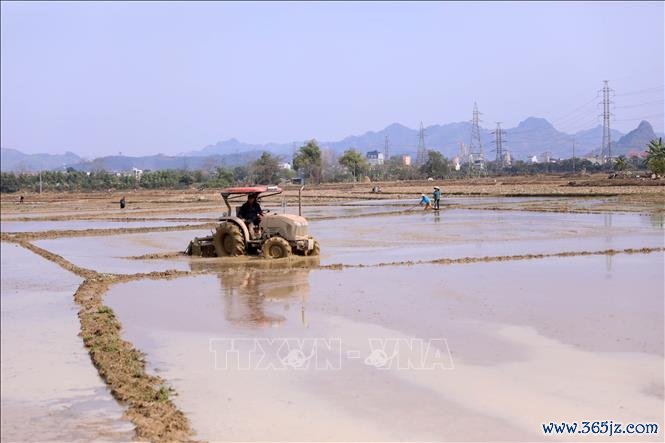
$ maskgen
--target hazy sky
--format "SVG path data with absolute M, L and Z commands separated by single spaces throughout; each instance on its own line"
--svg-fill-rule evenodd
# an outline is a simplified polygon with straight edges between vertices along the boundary
M 232 137 L 249 142 L 286 142 L 305 139 L 336 140 L 345 136 L 380 129 L 396 121 L 415 128 L 422 119 L 425 125 L 470 120 L 473 102 L 477 100 L 486 128 L 499 121 L 509 128 L 530 115 L 548 118 L 568 133 L 596 125 L 599 109 L 591 102 L 605 78 L 616 91 L 616 127 L 624 132 L 636 127 L 639 118 L 648 117 L 657 131 L 663 131 L 664 35 L 664 2 L 586 3 L 301 3 L 49 2 L 26 3 L 4 2 L 1 7 L 1 102 L 2 146 L 33 153 L 70 151 L 89 156 L 122 152 L 129 155 L 184 152 Z

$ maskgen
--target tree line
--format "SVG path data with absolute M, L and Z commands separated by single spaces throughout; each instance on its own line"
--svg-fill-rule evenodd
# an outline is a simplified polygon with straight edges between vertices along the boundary
M 45 191 L 84 191 L 136 189 L 182 189 L 194 186 L 201 188 L 219 188 L 233 185 L 274 184 L 290 179 L 297 175 L 304 178 L 307 183 L 360 181 L 366 178 L 372 181 L 460 178 L 478 175 L 464 164 L 458 171 L 439 151 L 429 150 L 424 164 L 417 166 L 404 164 L 400 155 L 385 160 L 383 164 L 371 165 L 365 156 L 354 149 L 347 150 L 339 157 L 324 154 L 315 140 L 309 140 L 293 155 L 292 170 L 282 168 L 283 158 L 265 151 L 257 160 L 246 165 L 233 168 L 221 167 L 209 171 L 195 170 L 169 170 L 145 171 L 139 176 L 108 172 L 103 170 L 87 172 L 79 171 L 69 168 L 64 171 L 45 171 L 40 174 L 14 173 L 1 173 L 0 192 L 37 191 L 41 188 Z M 599 165 L 585 159 L 567 159 L 553 163 L 531 163 L 516 161 L 509 166 L 500 167 L 494 162 L 486 163 L 485 175 L 522 175 L 579 171 L 595 172 L 607 170 L 607 165 Z M 660 138 L 649 143 L 646 159 L 620 157 L 609 166 L 614 170 L 645 169 L 660 175 L 665 174 L 665 146 Z

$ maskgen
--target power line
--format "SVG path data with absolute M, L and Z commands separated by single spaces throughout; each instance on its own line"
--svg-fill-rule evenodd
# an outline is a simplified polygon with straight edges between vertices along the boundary
M 636 91 L 629 92 L 625 93 L 617 94 L 614 96 L 620 96 L 635 95 L 656 90 L 663 89 L 665 85 L 661 85 L 659 86 L 645 89 Z
M 639 107 L 654 104 L 663 103 L 665 100 L 661 99 L 655 101 L 647 102 L 631 105 L 620 106 L 616 106 L 615 109 L 619 109 L 630 108 Z
M 661 113 L 657 113 L 659 114 L 654 114 L 641 117 L 626 119 L 616 119 L 615 121 L 623 122 L 624 121 L 633 121 L 642 120 L 653 117 L 663 116 L 665 114 Z
M 567 113 L 553 120 L 552 119 L 552 123 L 561 122 L 559 121 L 567 120 L 569 116 L 574 115 L 572 114 L 577 114 L 577 112 L 590 104 L 596 102 L 597 98 L 598 100 L 598 95 L 597 95 L 591 99 L 578 107 Z
M 600 124 L 599 120 L 597 115 L 595 115 L 590 118 L 587 117 L 586 119 L 580 121 L 573 125 L 561 128 L 563 132 L 570 133 L 575 133 L 583 130 L 592 129 Z

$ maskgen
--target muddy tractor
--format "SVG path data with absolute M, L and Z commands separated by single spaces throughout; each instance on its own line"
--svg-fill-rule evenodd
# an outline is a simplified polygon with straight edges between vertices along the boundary
M 192 240 L 186 250 L 186 254 L 207 257 L 229 257 L 245 255 L 261 255 L 266 258 L 284 258 L 294 254 L 304 256 L 314 256 L 319 255 L 319 244 L 313 237 L 308 234 L 308 222 L 303 216 L 291 214 L 276 214 L 264 209 L 258 224 L 252 223 L 238 216 L 240 211 L 240 205 L 232 211 L 231 204 L 240 200 L 246 200 L 249 195 L 255 195 L 258 201 L 266 197 L 277 195 L 283 192 L 278 186 L 257 186 L 253 187 L 235 187 L 222 190 L 221 195 L 228 211 L 219 219 L 220 223 L 211 236 L 196 238 Z

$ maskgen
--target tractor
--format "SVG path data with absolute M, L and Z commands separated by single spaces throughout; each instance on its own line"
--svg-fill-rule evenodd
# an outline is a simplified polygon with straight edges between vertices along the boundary
M 253 194 L 259 201 L 264 198 L 280 194 L 284 191 L 277 186 L 256 186 L 252 187 L 235 187 L 223 189 L 221 194 L 228 211 L 219 219 L 220 223 L 211 236 L 196 238 L 192 240 L 186 250 L 186 254 L 207 257 L 230 257 L 246 255 L 261 255 L 266 258 L 284 258 L 294 254 L 304 256 L 319 256 L 319 244 L 313 237 L 308 234 L 308 221 L 300 215 L 272 213 L 268 210 L 264 210 L 258 224 L 253 224 L 238 216 L 240 206 L 235 206 L 235 213 L 231 207 L 231 203 Z

